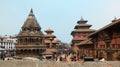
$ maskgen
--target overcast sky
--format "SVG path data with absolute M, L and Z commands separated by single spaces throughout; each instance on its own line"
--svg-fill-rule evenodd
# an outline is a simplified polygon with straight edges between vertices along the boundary
M 4 34 L 10 35 L 14 35 L 18 34 L 21 28 L 21 27 L 26 19 L 28 15 L 31 8 L 32 8 L 36 17 L 38 21 L 38 22 L 42 28 L 41 30 L 44 32 L 44 30 L 48 29 L 49 27 L 53 29 L 55 33 L 54 33 L 57 37 L 59 39 L 64 42 L 65 42 L 69 43 L 72 39 L 72 36 L 70 35 L 72 30 L 74 30 L 74 26 L 78 23 L 77 22 L 81 17 L 81 16 L 86 20 L 88 20 L 88 24 L 92 24 L 93 26 L 90 28 L 94 29 L 98 29 L 108 24 L 113 20 L 115 16 L 118 18 L 120 18 L 120 0 L 1 0 L 0 3 L 0 35 L 6 35 Z

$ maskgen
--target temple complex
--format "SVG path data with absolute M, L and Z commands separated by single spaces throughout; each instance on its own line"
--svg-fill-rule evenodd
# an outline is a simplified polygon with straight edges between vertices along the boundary
M 91 41 L 93 42 L 94 46 L 94 52 L 95 50 L 94 54 L 95 52 L 94 56 L 95 55 L 94 57 L 97 58 L 104 58 L 106 60 L 111 60 L 109 61 L 114 60 L 120 60 L 120 19 L 116 19 L 116 17 L 111 23 L 107 25 L 102 28 L 91 34 L 90 35 L 89 37 L 93 39 Z
M 34 14 L 33 15 L 33 11 L 32 8 L 26 20 L 21 28 L 21 29 L 18 35 L 17 34 L 18 43 L 16 45 L 16 56 L 22 56 L 20 57 L 28 56 L 32 56 L 37 57 L 39 54 L 40 53 L 45 50 L 46 46 L 45 44 L 44 46 L 44 34 L 41 32 L 41 28 L 37 21 L 37 20 Z
M 90 27 L 93 25 L 87 24 L 86 25 L 87 21 L 88 20 L 84 20 L 81 16 L 81 18 L 77 23 L 77 24 L 74 29 L 76 29 L 72 31 L 71 35 L 73 36 L 72 43 L 73 49 L 78 57 L 88 56 L 92 55 L 90 54 L 91 52 L 91 48 L 93 48 L 93 42 L 92 44 L 91 39 L 87 38 L 89 37 L 87 36 L 95 31 L 94 29 L 90 29 Z

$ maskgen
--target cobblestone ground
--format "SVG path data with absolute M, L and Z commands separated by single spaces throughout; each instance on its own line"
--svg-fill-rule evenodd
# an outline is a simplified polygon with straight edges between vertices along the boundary
M 9 60 L 7 61 L 0 61 L 0 67 L 120 67 L 120 61 L 107 61 L 99 62 L 101 61 L 95 62 L 62 62 L 48 61 L 39 61 L 25 60 Z

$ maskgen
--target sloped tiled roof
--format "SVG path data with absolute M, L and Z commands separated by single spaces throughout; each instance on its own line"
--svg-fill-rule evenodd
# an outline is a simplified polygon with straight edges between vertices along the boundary
M 88 36 L 94 36 L 92 35 L 96 34 L 101 31 L 109 28 L 113 26 L 118 24 L 119 22 L 120 24 L 120 19 L 115 20 L 117 21 L 112 22 L 109 24 L 101 28 L 93 33 L 92 33 Z
M 78 26 L 93 26 L 89 24 L 77 24 L 79 25 L 75 25 Z
M 72 31 L 72 33 L 75 32 L 94 32 L 96 30 L 92 29 L 76 29 Z
M 91 38 L 89 39 L 88 39 L 77 44 L 75 45 L 81 45 L 88 44 L 92 44 Z

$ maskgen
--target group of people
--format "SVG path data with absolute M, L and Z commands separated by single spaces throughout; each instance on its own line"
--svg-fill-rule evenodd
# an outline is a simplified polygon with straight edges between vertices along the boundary
M 53 58 L 55 59 L 52 60 L 58 61 L 56 62 L 63 61 L 69 62 L 74 61 L 79 61 L 80 59 L 80 58 L 75 56 L 75 55 L 71 53 L 67 54 L 63 53 L 59 55 Z

